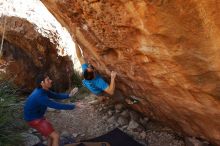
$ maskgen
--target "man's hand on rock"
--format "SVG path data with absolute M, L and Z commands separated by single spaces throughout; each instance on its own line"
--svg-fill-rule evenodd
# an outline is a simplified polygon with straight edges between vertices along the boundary
M 117 73 L 114 71 L 112 71 L 111 74 L 111 78 L 114 79 L 115 79 Z

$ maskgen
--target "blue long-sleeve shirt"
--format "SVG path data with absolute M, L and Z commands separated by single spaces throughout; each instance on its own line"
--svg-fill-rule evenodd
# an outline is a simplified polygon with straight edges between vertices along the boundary
M 95 78 L 91 80 L 87 80 L 85 79 L 82 81 L 84 86 L 89 89 L 92 93 L 98 95 L 100 94 L 109 87 L 109 86 L 100 75 L 96 74 L 95 73 Z M 88 67 L 88 64 L 82 64 L 82 71 L 85 72 L 85 71 Z
M 68 94 L 60 93 L 56 93 L 48 90 L 48 91 L 45 90 L 41 88 L 36 88 L 30 95 L 27 99 L 27 100 L 24 107 L 24 119 L 27 121 L 31 121 L 37 119 L 43 118 L 48 106 L 49 108 L 69 110 L 76 108 L 74 104 L 64 104 L 56 102 L 50 99 L 50 98 L 59 99 L 64 99 L 69 98 L 69 96 Z

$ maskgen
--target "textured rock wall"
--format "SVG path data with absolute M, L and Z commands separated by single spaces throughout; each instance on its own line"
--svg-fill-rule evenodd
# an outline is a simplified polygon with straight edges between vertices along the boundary
M 220 146 L 220 74 L 219 70 L 220 66 L 220 14 L 219 10 L 220 6 L 220 1 L 216 0 L 145 0 L 74 0 L 57 1 L 47 0 L 42 0 L 46 7 L 51 11 L 61 24 L 67 28 L 74 38 L 77 38 L 82 48 L 86 58 L 103 74 L 109 75 L 109 70 L 115 70 L 118 74 L 116 83 L 116 87 L 120 90 L 127 96 L 135 96 L 143 99 L 141 104 L 132 106 L 144 114 L 150 115 L 154 118 L 164 122 L 175 128 L 190 135 L 207 139 Z
M 15 17 L 7 17 L 6 22 L 4 42 L 2 50 L 2 56 L 0 60 L 0 66 L 2 73 L 6 73 L 6 78 L 9 78 L 15 82 L 23 91 L 27 92 L 32 90 L 35 86 L 34 82 L 37 75 L 40 71 L 48 72 L 53 80 L 53 86 L 55 90 L 64 90 L 68 88 L 71 83 L 71 77 L 73 69 L 73 65 L 71 60 L 67 56 L 65 57 L 58 56 L 57 53 L 56 44 L 51 43 L 49 39 L 43 36 L 36 30 L 36 26 L 27 21 L 27 20 Z M 4 20 L 2 16 L 0 19 L 0 38 L 2 38 L 4 27 Z M 51 32 L 49 32 L 51 36 L 57 37 Z

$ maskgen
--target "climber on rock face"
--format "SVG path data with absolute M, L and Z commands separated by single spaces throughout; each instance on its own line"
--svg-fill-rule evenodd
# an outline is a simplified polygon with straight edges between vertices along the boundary
M 84 80 L 82 81 L 84 86 L 90 90 L 93 94 L 97 95 L 99 101 L 102 101 L 109 98 L 108 97 L 105 93 L 113 97 L 115 97 L 115 99 L 119 101 L 124 100 L 124 99 L 118 91 L 115 92 L 115 84 L 116 72 L 114 71 L 111 72 L 111 79 L 110 84 L 106 83 L 102 77 L 98 74 L 95 71 L 93 66 L 89 64 L 87 64 L 82 54 L 78 44 L 75 42 L 76 53 L 79 60 L 82 66 L 82 69 Z M 129 104 L 133 104 L 135 103 L 131 100 L 126 98 L 125 101 Z
M 87 64 L 85 60 L 77 43 L 75 43 L 76 53 L 79 60 L 82 66 L 83 76 L 84 76 L 84 80 L 82 81 L 84 86 L 90 90 L 93 94 L 98 95 L 99 100 L 104 100 L 104 96 L 99 96 L 104 92 L 105 92 L 110 95 L 114 95 L 115 85 L 116 72 L 112 71 L 111 74 L 111 80 L 110 84 L 106 83 L 102 77 L 98 74 L 95 71 L 93 66 L 89 64 Z
M 58 132 L 55 131 L 52 125 L 44 116 L 45 113 L 48 107 L 56 109 L 71 110 L 75 108 L 76 107 L 81 107 L 81 106 L 78 102 L 76 105 L 72 104 L 64 104 L 56 102 L 50 99 L 50 98 L 59 99 L 66 99 L 73 96 L 77 91 L 78 93 L 78 88 L 74 88 L 70 93 L 71 94 L 60 93 L 56 93 L 49 90 L 50 89 L 52 85 L 52 81 L 46 73 L 40 73 L 36 79 L 37 87 L 28 97 L 24 106 L 24 118 L 26 122 L 27 122 L 29 126 L 35 129 L 44 136 L 48 138 L 48 146 L 59 146 L 59 136 Z

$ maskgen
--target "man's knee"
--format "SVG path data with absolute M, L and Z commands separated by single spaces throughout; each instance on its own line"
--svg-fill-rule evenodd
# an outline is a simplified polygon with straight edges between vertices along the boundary
M 55 131 L 53 131 L 50 135 L 49 137 L 53 139 L 59 139 L 59 133 L 58 133 Z

